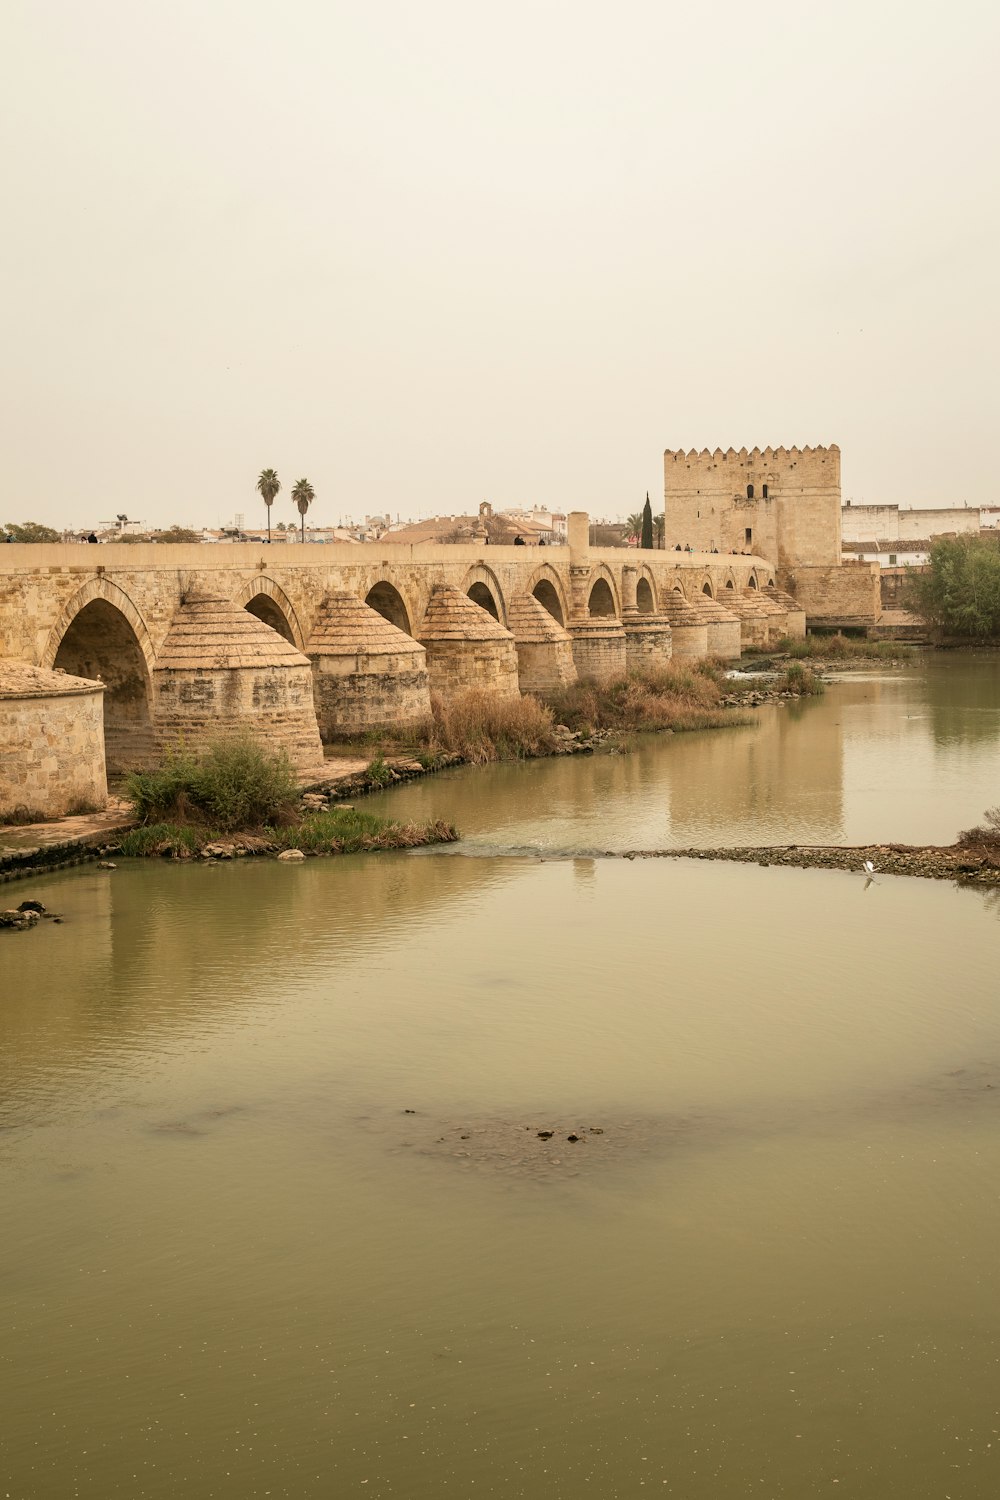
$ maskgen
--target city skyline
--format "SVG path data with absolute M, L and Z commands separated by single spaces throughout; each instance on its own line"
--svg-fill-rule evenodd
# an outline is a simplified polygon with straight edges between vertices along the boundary
M 840 444 L 844 498 L 911 505 L 994 501 L 990 445 L 997 331 L 993 278 L 1000 210 L 990 192 L 998 139 L 989 78 L 1000 26 L 994 10 L 961 0 L 943 28 L 937 6 L 849 2 L 829 13 L 771 0 L 751 9 L 727 2 L 687 13 L 639 0 L 620 8 L 514 3 L 495 17 L 446 0 L 365 10 L 252 0 L 234 12 L 181 0 L 164 12 L 103 0 L 85 11 L 60 0 L 44 10 L 17 4 L 8 25 L 8 106 L 19 148 L 5 159 L 7 306 L 3 398 L 8 421 L 6 518 L 63 527 L 85 517 L 137 511 L 153 526 L 253 515 L 256 473 L 273 465 L 284 478 L 276 518 L 297 475 L 310 476 L 316 521 L 388 510 L 406 517 L 464 512 L 481 499 L 611 515 L 661 495 L 664 447 Z

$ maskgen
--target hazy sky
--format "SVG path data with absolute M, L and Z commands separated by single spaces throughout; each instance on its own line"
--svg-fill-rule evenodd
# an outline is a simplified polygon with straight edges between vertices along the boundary
M 299 475 L 315 484 L 317 523 L 386 510 L 406 516 L 530 502 L 617 516 L 661 495 L 664 447 L 840 442 L 845 496 L 860 502 L 998 502 L 992 451 L 998 396 L 998 5 L 918 0 L 702 0 L 508 0 L 490 5 L 464 0 L 7 0 L 3 8 L 2 303 L 3 518 L 93 524 L 120 511 L 151 524 L 257 518 L 253 486 L 261 466 L 276 466 L 285 486 L 273 519 L 297 517 L 287 493 Z

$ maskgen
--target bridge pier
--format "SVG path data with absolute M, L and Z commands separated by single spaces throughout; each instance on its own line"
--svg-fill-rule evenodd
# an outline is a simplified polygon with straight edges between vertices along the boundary
M 533 595 L 520 594 L 509 605 L 508 616 L 514 637 L 518 663 L 518 682 L 521 693 L 546 696 L 558 692 L 577 681 L 572 639 L 568 633 Z
M 197 752 L 219 736 L 244 732 L 265 739 L 271 748 L 285 750 L 296 769 L 306 771 L 321 765 L 323 757 L 313 699 L 313 679 L 310 661 L 274 630 L 227 600 L 204 597 L 187 600 L 176 613 L 159 654 L 153 675 L 155 732 L 162 751 L 179 744 Z
M 429 719 L 431 710 L 426 648 L 354 595 L 337 590 L 326 598 L 314 623 L 305 652 L 312 664 L 315 711 L 323 744 L 382 728 L 406 732 Z
M 487 690 L 503 698 L 516 698 L 519 692 L 517 656 L 513 636 L 484 609 L 454 587 L 438 583 L 433 589 L 423 620 L 418 629 L 418 639 L 426 651 L 430 691 L 444 702 L 450 702 L 472 688 Z

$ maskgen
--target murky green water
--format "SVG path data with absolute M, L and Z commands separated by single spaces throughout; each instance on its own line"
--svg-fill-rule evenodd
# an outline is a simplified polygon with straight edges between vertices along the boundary
M 481 858 L 442 854 L 185 869 L 155 862 L 46 878 L 30 888 L 67 921 L 3 939 L 0 1014 L 0 1496 L 36 1497 L 639 1496 L 642 1491 L 702 1500 L 743 1496 L 992 1497 L 1000 1487 L 1000 1341 L 996 1246 L 1000 1237 L 1000 922 L 990 898 L 942 884 L 738 866 L 523 859 L 486 853 L 501 844 L 581 849 L 749 837 L 947 837 L 997 798 L 998 676 L 992 661 L 851 680 L 822 701 L 764 714 L 758 729 L 660 741 L 627 758 L 570 761 L 431 780 L 385 800 L 398 809 L 451 813 L 472 832 Z

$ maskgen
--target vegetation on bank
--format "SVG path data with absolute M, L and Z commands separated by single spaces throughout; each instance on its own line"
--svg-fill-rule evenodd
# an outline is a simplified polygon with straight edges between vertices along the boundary
M 627 732 L 696 730 L 746 722 L 722 703 L 724 674 L 719 663 L 710 659 L 690 663 L 672 663 L 662 668 L 630 673 L 607 683 L 585 682 L 572 685 L 549 701 L 559 723 L 587 736 L 599 731 L 618 730 Z
M 982 641 L 1000 637 L 1000 537 L 976 535 L 937 538 L 932 544 L 927 570 L 913 575 L 909 581 L 906 603 L 912 611 L 950 636 L 971 641 Z
M 821 696 L 825 691 L 825 683 L 811 668 L 793 659 L 778 678 L 776 685 L 778 691 L 790 693 L 800 696 Z
M 829 635 L 807 635 L 804 639 L 796 640 L 786 637 L 779 641 L 775 651 L 796 660 L 811 660 L 850 661 L 854 660 L 897 661 L 911 659 L 915 654 L 913 648 L 904 644 L 891 641 L 876 641 L 861 637 L 849 637 L 841 633 Z
M 984 823 L 958 833 L 956 843 L 961 847 L 995 864 L 1000 864 L 1000 807 L 994 807 L 986 810 L 984 814 Z
M 446 704 L 435 698 L 432 718 L 403 737 L 388 730 L 372 731 L 337 748 L 376 752 L 367 773 L 370 786 L 377 787 L 390 781 L 385 756 L 406 755 L 429 770 L 458 761 L 479 764 L 549 755 L 567 750 L 567 730 L 586 741 L 598 734 L 711 728 L 747 722 L 723 702 L 724 664 L 712 659 L 690 663 L 673 663 L 656 670 L 632 673 L 608 683 L 577 683 L 544 701 L 529 695 L 508 699 L 482 689 L 471 689 Z
M 279 853 L 293 848 L 308 854 L 346 854 L 414 848 L 455 841 L 459 835 L 453 826 L 441 820 L 422 825 L 405 824 L 334 806 L 320 811 L 304 814 L 298 822 L 279 828 L 269 827 L 229 834 L 203 826 L 165 821 L 143 825 L 117 837 L 117 852 L 124 857 L 173 856 L 182 858 L 219 848 L 234 856 Z
M 217 740 L 200 760 L 183 751 L 170 755 L 157 770 L 130 775 L 123 790 L 141 820 L 140 826 L 120 836 L 117 847 L 123 856 L 170 855 L 185 857 L 221 844 L 229 854 L 275 853 L 296 848 L 304 853 L 331 854 L 407 848 L 454 841 L 458 836 L 452 825 L 439 821 L 424 825 L 403 824 L 342 807 L 304 805 L 295 773 L 284 751 L 274 752 L 248 736 Z
M 168 755 L 158 770 L 131 774 L 124 784 L 124 794 L 143 823 L 158 821 L 184 825 L 195 824 L 225 832 L 291 822 L 299 794 L 297 777 L 285 751 L 272 751 L 245 734 L 215 741 L 200 759 L 183 750 Z
M 446 703 L 436 699 L 433 703 L 433 719 L 421 748 L 431 756 L 443 753 L 473 764 L 528 758 L 552 753 L 557 746 L 556 721 L 551 708 L 530 695 L 506 699 L 486 690 L 472 689 Z

